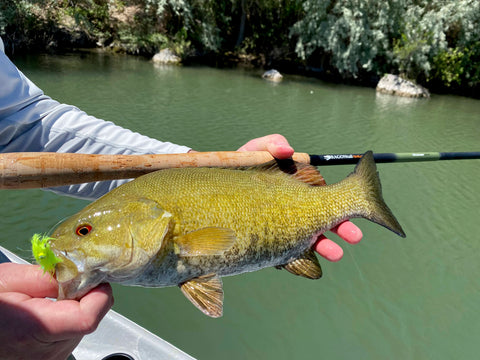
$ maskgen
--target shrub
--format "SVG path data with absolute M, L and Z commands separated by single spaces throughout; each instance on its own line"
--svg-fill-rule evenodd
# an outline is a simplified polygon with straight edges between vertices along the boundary
M 310 62 L 322 59 L 320 66 L 336 69 L 343 76 L 356 76 L 364 70 L 380 76 L 387 71 L 399 72 L 411 79 L 423 82 L 434 79 L 439 80 L 446 86 L 456 83 L 478 84 L 479 54 L 478 45 L 480 38 L 480 2 L 476 0 L 390 0 L 381 2 L 365 0 L 346 0 L 328 1 L 319 0 L 303 2 L 305 16 L 293 26 L 291 34 L 297 36 L 296 52 L 300 58 Z

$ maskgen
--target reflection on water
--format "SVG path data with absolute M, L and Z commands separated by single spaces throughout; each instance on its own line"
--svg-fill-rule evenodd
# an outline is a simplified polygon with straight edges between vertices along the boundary
M 224 279 L 225 301 L 224 317 L 215 321 L 205 317 L 186 300 L 177 288 L 150 289 L 115 286 L 116 309 L 187 352 L 202 359 L 276 359 L 320 357 L 340 359 L 429 358 L 435 359 L 476 358 L 478 351 L 477 336 L 480 331 L 479 301 L 480 243 L 476 226 L 480 198 L 479 161 L 387 164 L 378 165 L 385 198 L 407 233 L 407 239 L 401 239 L 383 228 L 363 220 L 354 220 L 364 231 L 364 241 L 355 247 L 342 244 L 346 255 L 340 263 L 322 262 L 325 277 L 315 282 L 272 269 Z M 49 95 L 64 102 L 76 105 L 90 113 L 150 136 L 192 146 L 198 150 L 230 150 L 257 136 L 275 132 L 286 135 L 298 151 L 313 153 L 360 153 L 370 149 L 378 152 L 479 151 L 480 101 L 458 97 L 433 95 L 431 99 L 407 99 L 377 94 L 371 89 L 334 85 L 292 76 L 277 85 L 262 80 L 259 72 L 203 68 L 161 67 L 137 58 L 100 55 L 32 56 L 17 60 L 18 66 Z M 36 190 L 2 192 L 2 243 L 28 258 L 28 240 L 34 232 L 46 232 L 59 220 L 85 206 L 86 202 Z M 352 171 L 351 165 L 321 168 L 328 183 L 339 180 Z
M 375 92 L 375 102 L 378 108 L 382 111 L 389 111 L 393 108 L 404 109 L 408 111 L 410 109 L 420 102 L 425 101 L 429 101 L 429 99 L 421 98 L 402 97 L 398 96 L 393 96 L 386 94 Z

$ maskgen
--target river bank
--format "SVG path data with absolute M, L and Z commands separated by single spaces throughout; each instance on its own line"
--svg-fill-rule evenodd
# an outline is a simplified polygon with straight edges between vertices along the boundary
M 367 1 L 361 0 L 354 6 L 345 0 L 310 2 L 298 0 L 272 0 L 260 3 L 244 0 L 232 1 L 228 6 L 222 2 L 135 0 L 78 0 L 74 2 L 17 0 L 0 4 L 0 31 L 10 57 L 23 53 L 47 52 L 55 53 L 85 48 L 124 53 L 151 58 L 159 50 L 168 48 L 181 58 L 184 65 L 199 64 L 223 68 L 239 66 L 263 69 L 276 69 L 285 74 L 299 74 L 337 83 L 374 87 L 385 73 L 398 74 L 428 88 L 432 93 L 448 93 L 480 98 L 480 29 L 474 25 L 480 18 L 480 3 L 467 0 L 444 2 L 437 0 L 425 3 L 406 0 L 400 4 L 381 7 Z

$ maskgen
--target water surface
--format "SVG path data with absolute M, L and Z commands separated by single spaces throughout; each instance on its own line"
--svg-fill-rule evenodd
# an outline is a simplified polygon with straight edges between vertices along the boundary
M 199 359 L 305 359 L 309 358 L 360 359 L 410 358 L 425 359 L 477 358 L 479 350 L 480 307 L 480 241 L 477 228 L 480 198 L 480 160 L 379 165 L 385 198 L 405 230 L 408 238 L 402 239 L 385 229 L 362 219 L 353 221 L 364 231 L 364 240 L 354 247 L 331 235 L 344 247 L 345 257 L 339 264 L 321 260 L 325 277 L 316 281 L 295 277 L 284 271 L 269 269 L 224 279 L 225 305 L 223 319 L 211 319 L 203 315 L 186 300 L 177 288 L 151 289 L 114 286 L 116 310 Z M 281 84 L 272 84 L 260 79 L 261 72 L 204 68 L 160 67 L 140 58 L 96 54 L 75 54 L 60 56 L 38 56 L 16 59 L 17 66 L 49 95 L 60 101 L 78 106 L 88 113 L 150 136 L 190 146 L 200 151 L 236 149 L 249 139 L 273 132 L 283 133 L 298 151 L 312 153 L 365 152 L 478 151 L 480 147 L 480 101 L 461 97 L 433 95 L 431 99 L 406 99 L 376 94 L 373 89 L 328 84 L 300 77 L 287 76 Z M 46 232 L 61 219 L 87 205 L 86 201 L 59 196 L 39 190 L 0 191 L 3 206 L 0 212 L 2 233 L 0 242 L 21 256 L 29 257 L 29 239 L 34 232 Z M 327 182 L 338 181 L 352 171 L 352 165 L 321 168 Z

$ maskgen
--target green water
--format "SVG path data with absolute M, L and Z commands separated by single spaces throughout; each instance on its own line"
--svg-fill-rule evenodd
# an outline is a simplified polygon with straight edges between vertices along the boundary
M 364 220 L 354 220 L 364 231 L 364 240 L 356 246 L 348 245 L 332 235 L 344 247 L 345 257 L 340 263 L 322 262 L 325 277 L 316 281 L 295 277 L 284 271 L 269 269 L 224 279 L 225 305 L 223 318 L 210 320 L 188 302 L 177 288 L 151 289 L 114 286 L 115 309 L 195 357 L 209 359 L 471 359 L 478 358 L 480 326 L 480 236 L 477 227 L 480 199 L 480 160 L 448 162 L 384 164 L 378 165 L 386 200 L 404 228 L 408 238 L 402 239 L 383 228 Z M 362 152 L 480 151 L 480 101 L 459 97 L 434 95 L 430 100 L 416 100 L 377 95 L 372 89 L 327 84 L 311 79 L 287 76 L 283 83 L 276 85 L 263 81 L 259 72 L 202 68 L 158 67 L 137 57 L 94 55 L 41 56 L 17 59 L 16 64 L 49 95 L 63 102 L 76 105 L 91 114 L 153 137 L 191 146 L 202 151 L 235 149 L 251 138 L 274 132 L 283 133 L 298 151 L 311 153 Z M 28 258 L 28 240 L 34 232 L 46 232 L 61 219 L 85 206 L 87 202 L 37 190 L 0 192 L 1 243 L 21 255 Z M 340 180 L 352 170 L 351 165 L 320 169 L 328 182 Z

